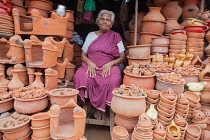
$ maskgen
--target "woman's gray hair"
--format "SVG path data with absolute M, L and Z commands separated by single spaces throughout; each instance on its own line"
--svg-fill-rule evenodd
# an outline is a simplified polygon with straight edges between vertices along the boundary
M 96 22 L 97 24 L 99 20 L 101 16 L 101 15 L 107 13 L 105 14 L 110 14 L 111 16 L 111 20 L 114 24 L 115 15 L 112 11 L 106 10 L 101 10 L 98 15 L 97 20 L 96 18 Z

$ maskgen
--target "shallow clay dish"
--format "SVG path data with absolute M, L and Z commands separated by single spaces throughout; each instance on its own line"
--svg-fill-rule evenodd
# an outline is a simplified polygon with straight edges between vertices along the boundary
M 200 127 L 195 125 L 188 125 L 187 130 L 186 129 L 187 134 L 193 137 L 194 137 L 198 138 L 201 134 L 202 131 Z

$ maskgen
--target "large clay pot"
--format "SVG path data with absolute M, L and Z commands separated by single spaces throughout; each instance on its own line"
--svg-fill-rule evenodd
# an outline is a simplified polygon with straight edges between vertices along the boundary
M 147 20 L 160 21 L 165 21 L 165 20 L 164 16 L 160 13 L 161 7 L 149 7 L 149 13 L 146 14 L 143 18 L 143 20 Z
M 179 18 L 180 17 L 182 13 L 182 8 L 177 4 L 180 2 L 176 1 L 170 1 L 172 2 L 168 2 L 165 7 L 161 10 L 161 12 L 165 18 Z
M 12 70 L 13 74 L 12 80 L 10 81 L 8 85 L 8 89 L 12 91 L 13 90 L 17 89 L 21 87 L 24 87 L 24 84 L 20 81 L 18 73 L 21 71 L 17 70 Z
M 153 1 L 155 6 L 158 7 L 162 7 L 166 5 L 168 1 L 169 2 L 171 0 L 155 0 Z
M 133 58 L 146 58 L 150 57 L 150 49 L 151 45 L 149 44 L 144 44 L 146 45 L 141 45 L 131 46 L 127 46 L 129 49 L 129 56 Z
M 142 20 L 142 32 L 148 32 L 156 34 L 163 34 L 165 27 L 166 22 L 164 21 L 149 20 Z
M 139 41 L 139 45 L 150 44 L 152 43 L 152 38 L 160 37 L 164 37 L 160 34 L 156 34 L 145 32 L 141 32 L 140 35 Z
M 199 8 L 197 6 L 197 2 L 190 2 L 188 3 L 189 2 L 185 3 L 184 8 L 183 6 L 182 16 L 181 14 L 182 18 L 182 19 L 187 18 L 195 18 L 197 14 L 198 11 L 199 13 Z
M 145 112 L 146 108 L 146 103 L 145 101 L 146 95 L 141 96 L 137 97 L 125 96 L 118 94 L 113 93 L 113 97 L 111 103 L 111 107 L 112 111 L 121 116 L 128 118 L 134 118 L 139 116 L 140 114 Z M 142 107 L 139 107 L 140 106 Z
M 137 24 L 137 32 L 141 32 L 142 26 L 141 28 L 142 23 L 141 22 L 145 14 L 145 12 L 140 12 L 138 13 Z M 132 15 L 132 19 L 130 21 L 128 25 L 130 30 L 130 31 L 134 31 L 135 29 L 135 15 Z
M 210 104 L 210 95 L 209 90 L 205 90 L 205 89 L 201 91 L 200 100 L 200 102 L 206 104 Z
M 172 30 L 173 32 L 174 27 L 180 26 L 178 22 L 176 21 L 179 19 L 175 18 L 166 18 L 166 24 L 164 32 L 165 36 L 167 34 L 171 34 Z

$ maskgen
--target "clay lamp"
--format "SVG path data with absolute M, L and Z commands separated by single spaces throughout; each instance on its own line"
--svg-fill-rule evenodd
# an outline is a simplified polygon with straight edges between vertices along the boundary
M 139 117 L 139 121 L 138 122 L 137 127 L 150 128 L 152 127 L 152 123 L 150 118 L 146 113 L 142 113 Z
M 162 94 L 162 98 L 163 97 L 171 101 L 175 101 L 177 97 L 174 93 L 172 89 L 170 88 L 169 88 L 165 91 L 167 92 L 162 92 L 161 96 Z
M 189 101 L 184 93 L 180 93 L 179 95 L 178 93 L 178 98 L 177 103 L 184 105 L 188 105 L 189 103 Z
M 181 115 L 177 114 L 176 113 L 174 120 L 175 124 L 179 126 L 184 126 L 188 123 L 187 122 Z
M 160 91 L 156 90 L 147 90 L 146 92 L 148 97 L 154 99 L 158 99 L 160 95 Z
M 155 127 L 154 132 L 153 130 L 154 134 L 161 136 L 165 136 L 167 132 L 166 131 L 163 125 L 159 122 Z
M 173 136 L 179 136 L 181 132 L 179 127 L 175 124 L 174 119 L 169 126 L 167 128 L 167 133 Z
M 199 124 L 206 124 L 207 123 L 207 119 L 205 115 L 202 111 L 198 110 L 194 110 L 193 113 L 193 118 L 192 122 Z

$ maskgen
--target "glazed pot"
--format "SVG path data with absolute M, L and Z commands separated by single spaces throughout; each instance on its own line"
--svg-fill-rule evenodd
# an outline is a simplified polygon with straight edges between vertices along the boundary
M 142 23 L 141 22 L 145 14 L 145 12 L 140 12 L 138 13 L 137 22 L 137 32 L 140 32 L 142 28 Z M 134 31 L 135 29 L 135 15 L 132 15 L 132 19 L 130 21 L 128 25 L 130 30 L 130 31 Z
M 44 10 L 51 11 L 53 10 L 53 6 L 52 8 L 53 4 L 51 1 L 45 0 L 30 0 L 29 7 L 32 7 L 30 6 L 35 7 L 36 7 Z
M 152 38 L 152 46 L 161 45 L 169 45 L 169 37 L 158 37 L 156 38 Z
M 164 32 L 164 34 L 169 34 L 173 31 L 174 27 L 180 26 L 178 22 L 176 21 L 179 19 L 175 18 L 166 18 L 166 24 Z
M 134 118 L 126 118 L 121 116 L 117 114 L 116 113 L 114 120 L 114 121 L 117 126 L 121 126 L 128 130 L 131 130 L 132 131 L 136 125 L 138 121 L 138 117 Z
M 48 103 L 47 95 L 46 97 L 45 95 L 44 97 L 33 99 L 20 99 L 13 97 L 15 99 L 14 104 L 14 109 L 19 112 L 25 114 L 31 114 L 39 112 L 43 110 L 47 107 Z
M 210 95 L 209 90 L 202 89 L 204 90 L 201 91 L 200 102 L 206 104 L 210 104 Z
M 203 32 L 199 33 L 201 32 L 187 32 L 187 36 L 188 38 L 192 38 L 203 39 L 205 35 L 205 33 Z
M 177 40 L 186 41 L 187 37 L 186 32 L 184 31 L 174 31 L 176 32 L 172 32 L 170 35 L 170 39 L 173 40 Z
M 50 124 L 50 117 L 48 112 L 43 112 L 45 113 L 38 113 L 31 116 L 30 115 L 31 123 L 32 127 L 34 128 L 38 128 L 46 126 L 49 126 Z
M 31 127 L 31 128 L 33 131 L 33 135 L 31 135 L 35 138 L 40 139 L 45 138 L 50 136 L 50 126 L 46 126 L 42 127 L 36 128 Z
M 161 7 L 149 7 L 149 11 L 143 18 L 143 20 L 150 20 L 161 21 L 165 21 L 165 20 L 164 16 L 160 13 Z
M 141 96 L 137 97 L 125 96 L 118 94 L 114 94 L 113 92 L 113 97 L 111 103 L 111 107 L 112 111 L 121 116 L 127 118 L 133 118 L 138 117 L 141 113 L 145 112 L 146 108 L 146 103 L 145 101 L 146 95 Z M 138 106 L 141 105 L 141 107 Z M 127 104 L 124 103 L 126 102 Z
M 208 30 L 210 28 L 208 26 L 204 26 L 194 25 L 187 25 L 186 27 L 185 25 L 185 30 L 188 32 L 197 32 L 202 33 Z
M 27 11 L 27 15 L 31 15 L 31 11 L 34 9 L 38 10 L 40 13 L 40 15 L 46 18 L 48 18 L 48 13 L 49 11 L 35 7 L 36 6 L 29 6 Z
M 123 80 L 123 84 L 127 85 L 129 84 L 133 84 L 137 86 L 139 86 L 140 84 L 141 88 L 145 89 L 150 90 L 154 89 L 155 80 L 154 79 L 155 75 L 147 76 L 137 76 L 129 74 L 128 73 L 124 71 L 124 75 L 125 73 Z M 149 83 L 151 84 L 146 84 Z
M 179 18 L 181 16 L 182 12 L 182 8 L 178 5 L 180 3 L 177 1 L 170 1 L 172 2 L 168 2 L 165 7 L 161 10 L 161 12 L 164 16 L 166 18 Z
M 129 49 L 129 56 L 133 58 L 146 58 L 150 57 L 150 49 L 151 45 L 149 44 L 144 44 L 146 45 L 141 45 L 131 46 L 127 46 Z
M 141 32 L 140 35 L 139 41 L 139 45 L 150 44 L 152 43 L 152 38 L 160 37 L 164 37 L 163 36 L 159 34 L 155 34 L 146 32 Z
M 151 48 L 151 52 L 154 53 L 167 54 L 168 54 L 169 50 L 169 46 L 167 45 L 159 45 L 155 46 L 152 46 Z
M 157 34 L 163 34 L 166 24 L 166 22 L 164 21 L 148 20 L 142 20 L 142 32 L 147 32 Z
M 186 2 L 183 8 L 182 15 L 181 14 L 182 18 L 182 19 L 187 18 L 195 18 L 197 14 L 198 11 L 199 13 L 199 8 L 197 6 L 197 2 Z
M 11 98 L 1 101 L 0 102 L 0 113 L 2 113 L 8 111 L 14 107 L 14 102 L 13 98 Z

